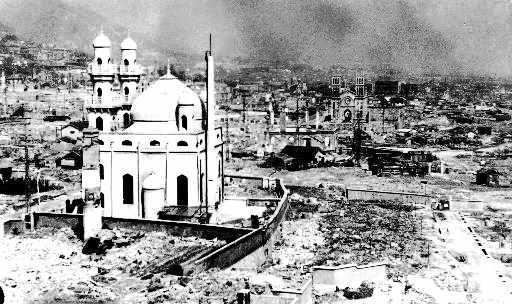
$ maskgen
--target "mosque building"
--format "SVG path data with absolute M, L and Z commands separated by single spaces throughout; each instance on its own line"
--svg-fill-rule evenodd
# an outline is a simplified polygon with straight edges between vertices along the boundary
M 207 68 L 207 79 L 206 100 L 202 99 L 169 71 L 134 98 L 128 113 L 123 106 L 116 116 L 113 112 L 91 113 L 91 117 L 103 119 L 103 131 L 100 130 L 94 145 L 90 140 L 88 148 L 84 148 L 84 161 L 82 179 L 82 186 L 86 194 L 95 192 L 103 208 L 103 215 L 111 217 L 158 219 L 161 211 L 169 207 L 195 208 L 219 206 L 223 199 L 223 141 L 221 127 L 215 128 L 215 98 L 213 58 L 210 51 L 206 54 Z M 121 86 L 128 97 L 137 86 L 137 77 L 122 77 L 123 68 L 128 68 L 135 63 L 135 43 L 123 47 L 132 47 L 122 51 L 134 51 L 123 55 L 127 61 L 121 66 L 120 73 Z M 101 34 L 95 41 L 95 61 L 92 65 L 100 65 L 98 58 L 109 65 L 109 41 Z M 95 91 L 101 89 L 102 94 L 96 94 L 97 99 L 108 96 L 111 89 L 112 75 L 110 71 L 106 76 L 93 73 Z M 107 127 L 117 120 L 117 115 L 130 116 L 130 123 L 126 128 L 112 129 Z M 114 108 L 100 100 L 95 108 L 106 106 L 109 110 Z M 100 129 L 93 123 L 98 129 L 84 134 L 84 138 Z M 107 115 L 112 115 L 111 121 L 103 117 Z

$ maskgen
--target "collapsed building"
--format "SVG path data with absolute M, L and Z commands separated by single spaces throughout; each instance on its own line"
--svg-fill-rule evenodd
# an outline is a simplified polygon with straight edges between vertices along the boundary
M 368 167 L 374 176 L 375 175 L 406 174 L 414 176 L 423 176 L 430 173 L 432 168 L 432 164 L 436 159 L 434 155 L 428 151 L 417 149 L 393 147 L 376 147 L 367 149 L 368 161 Z

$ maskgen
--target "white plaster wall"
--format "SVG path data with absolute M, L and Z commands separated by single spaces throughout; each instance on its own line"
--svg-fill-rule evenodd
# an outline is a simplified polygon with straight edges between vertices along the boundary
M 94 52 L 95 56 L 93 64 L 97 64 L 97 58 L 101 58 L 102 60 L 102 65 L 106 65 L 108 63 L 108 59 L 111 58 L 111 48 L 94 48 Z
M 100 151 L 100 163 L 104 168 L 104 179 L 100 180 L 100 192 L 104 194 L 104 212 L 105 216 L 112 216 L 112 206 L 111 183 L 111 161 L 110 163 L 111 157 L 111 152 L 105 151 Z
M 128 98 L 130 100 L 135 96 L 137 95 L 137 82 L 135 81 L 122 81 L 121 84 L 121 93 L 120 91 L 121 96 L 121 100 L 124 102 L 126 96 L 124 91 L 125 87 L 128 87 L 129 91 Z
M 101 191 L 105 196 L 105 215 L 108 216 L 136 218 L 141 216 L 140 201 L 142 197 L 141 188 L 143 181 L 149 174 L 153 173 L 163 179 L 168 178 L 162 183 L 166 185 L 165 191 L 166 197 L 166 205 L 177 205 L 177 176 L 184 174 L 188 180 L 188 206 L 200 206 L 200 179 L 201 173 L 205 173 L 206 162 L 204 144 L 195 146 L 197 142 L 204 137 L 204 134 L 196 135 L 185 134 L 181 135 L 164 135 L 160 134 L 150 135 L 116 133 L 118 134 L 103 134 L 99 137 L 107 146 L 102 146 L 100 158 L 105 170 L 105 178 L 101 183 Z M 209 184 L 209 199 L 212 204 L 218 201 L 220 191 L 222 184 L 218 171 L 219 157 L 222 157 L 221 146 L 217 146 L 212 156 L 214 160 L 214 166 L 210 169 L 214 172 L 214 178 Z M 134 178 L 135 183 L 134 190 L 134 205 L 122 205 L 122 175 L 130 173 Z M 110 167 L 111 159 L 109 149 L 109 144 L 113 140 L 113 163 Z M 190 146 L 182 147 L 177 147 L 178 140 L 186 140 Z M 151 139 L 160 141 L 160 146 L 149 146 Z M 121 141 L 128 140 L 132 141 L 132 146 L 122 146 Z M 137 145 L 140 145 L 139 159 L 137 168 Z M 113 169 L 112 186 L 110 182 L 110 173 Z M 206 187 L 203 185 L 203 196 L 206 196 Z M 137 183 L 137 173 L 140 177 Z M 220 135 L 217 143 L 221 142 Z
M 150 219 L 158 219 L 158 212 L 161 211 L 164 206 L 164 189 L 143 189 L 143 198 L 144 202 L 145 218 Z
M 124 66 L 124 60 L 127 59 L 128 59 L 129 63 L 129 65 L 133 65 L 135 63 L 136 57 L 136 50 L 122 50 L 121 53 L 121 65 Z
M 111 187 L 112 191 L 112 216 L 116 217 L 131 218 L 139 218 L 141 214 L 140 213 L 139 194 L 141 189 L 140 185 L 142 181 L 138 175 L 137 160 L 137 154 L 132 151 L 127 151 L 125 152 L 115 151 L 112 160 L 112 183 Z M 123 204 L 123 183 L 122 176 L 129 173 L 133 178 L 133 204 Z
M 94 83 L 93 89 L 94 97 L 94 104 L 98 104 L 107 105 L 112 104 L 112 98 L 113 94 L 112 89 L 112 83 L 108 81 L 99 81 Z M 98 88 L 101 88 L 102 92 L 101 100 L 100 97 L 99 99 L 98 93 Z

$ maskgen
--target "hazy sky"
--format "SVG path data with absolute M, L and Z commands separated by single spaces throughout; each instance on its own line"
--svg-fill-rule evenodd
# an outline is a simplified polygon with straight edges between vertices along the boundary
M 501 75 L 512 75 L 512 46 L 510 37 L 512 33 L 512 3 L 508 0 L 288 0 L 66 0 L 60 0 L 68 4 L 86 7 L 122 26 L 144 34 L 164 48 L 191 53 L 201 53 L 207 47 L 208 33 L 213 32 L 215 52 L 225 55 L 241 54 L 269 60 L 295 58 L 316 65 L 344 64 L 375 68 L 390 66 L 406 72 L 450 71 L 459 70 Z M 0 0 L 5 1 L 24 1 L 20 0 Z

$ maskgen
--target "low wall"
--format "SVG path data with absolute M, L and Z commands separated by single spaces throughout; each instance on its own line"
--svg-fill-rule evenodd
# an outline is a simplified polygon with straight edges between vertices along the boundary
M 216 225 L 197 224 L 195 223 L 179 221 L 155 220 L 135 219 L 103 217 L 103 225 L 111 229 L 117 228 L 121 228 L 148 232 L 159 231 L 167 233 L 171 235 L 190 236 L 194 236 L 205 239 L 212 239 L 216 238 L 230 242 L 255 230 L 254 229 L 229 227 Z
M 346 287 L 358 287 L 363 281 L 376 282 L 374 283 L 383 282 L 387 279 L 387 263 L 373 263 L 375 264 L 361 265 L 350 264 L 338 266 L 319 266 L 313 267 L 313 283 L 315 286 L 320 285 L 335 289 L 336 286 L 342 289 Z
M 251 295 L 251 303 L 264 304 L 298 304 L 298 300 L 291 298 L 287 298 L 268 295 Z
M 429 195 L 423 194 L 402 192 L 382 191 L 359 189 L 351 189 L 347 188 L 347 199 L 350 200 L 395 200 L 408 203 L 425 204 L 430 204 L 431 198 L 433 198 Z
M 205 256 L 194 261 L 189 261 L 181 265 L 184 274 L 189 275 L 196 272 L 200 272 L 213 267 L 224 268 L 232 265 L 257 250 L 258 248 L 269 245 L 269 242 L 272 242 L 272 237 L 279 227 L 284 219 L 289 206 L 288 191 L 281 182 L 280 180 L 275 180 L 276 187 L 276 191 L 281 198 L 273 214 L 267 222 L 261 227 L 245 235 Z
M 55 213 L 33 213 L 33 221 L 34 229 L 41 228 L 54 228 L 58 229 L 63 228 L 71 228 L 81 226 L 83 225 L 83 215 L 79 214 Z
M 3 230 L 4 234 L 19 234 L 24 232 L 24 224 L 22 220 L 20 219 L 15 219 L 11 220 L 8 220 L 3 223 Z
M 452 200 L 448 203 L 450 204 L 449 209 L 455 211 L 483 211 L 486 204 L 482 201 L 456 201 Z
M 300 304 L 313 304 L 313 280 L 309 279 L 299 290 L 287 289 L 274 289 L 271 291 L 273 295 L 283 298 L 290 299 L 294 299 L 293 303 Z

